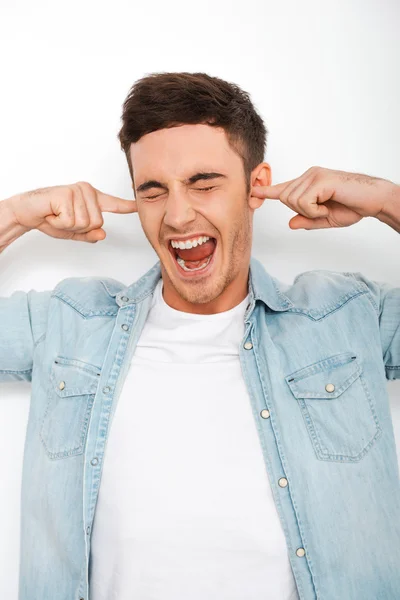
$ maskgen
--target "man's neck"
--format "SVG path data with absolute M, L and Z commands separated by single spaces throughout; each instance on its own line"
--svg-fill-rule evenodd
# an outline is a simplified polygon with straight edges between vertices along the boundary
M 248 287 L 249 267 L 247 266 L 224 290 L 215 298 L 209 302 L 203 303 L 195 302 L 191 302 L 180 296 L 168 277 L 164 275 L 162 270 L 163 282 L 163 288 L 162 292 L 164 300 L 170 307 L 179 311 L 197 314 L 214 314 L 224 312 L 233 308 L 242 302 L 248 294 Z

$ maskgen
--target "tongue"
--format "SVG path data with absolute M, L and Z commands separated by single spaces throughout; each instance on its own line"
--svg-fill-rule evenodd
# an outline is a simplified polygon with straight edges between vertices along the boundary
M 198 261 L 203 260 L 208 257 L 212 254 L 215 248 L 216 243 L 214 239 L 211 239 L 206 242 L 190 249 L 177 249 L 177 253 L 179 257 L 186 261 Z

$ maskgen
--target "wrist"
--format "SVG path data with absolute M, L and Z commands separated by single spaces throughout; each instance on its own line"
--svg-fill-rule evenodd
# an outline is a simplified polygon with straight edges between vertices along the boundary
M 17 214 L 16 207 L 22 203 L 23 194 L 18 194 L 11 197 L 0 202 L 0 208 L 1 214 L 3 219 L 6 219 L 10 226 L 14 226 L 16 230 L 21 231 L 21 234 L 29 231 L 33 229 L 21 224 L 18 219 L 16 215 Z
M 385 191 L 385 197 L 383 207 L 376 217 L 381 221 L 390 226 L 400 233 L 400 186 L 391 182 L 387 182 L 391 185 L 388 185 Z
M 30 229 L 19 224 L 12 207 L 11 197 L 6 200 L 0 201 L 0 253 L 13 242 L 20 237 Z

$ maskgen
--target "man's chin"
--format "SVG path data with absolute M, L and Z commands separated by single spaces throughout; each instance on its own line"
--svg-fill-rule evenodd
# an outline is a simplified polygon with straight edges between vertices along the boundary
M 172 286 L 181 299 L 191 304 L 206 304 L 211 302 L 217 298 L 221 293 L 215 288 L 217 287 L 218 275 L 214 274 L 206 278 L 200 277 L 195 277 L 188 279 L 177 276 L 175 272 L 171 273 L 162 265 L 162 275 L 164 282 L 169 282 L 169 287 Z
M 173 277 L 169 277 L 170 280 L 175 290 L 183 300 L 192 304 L 205 304 L 211 302 L 219 295 L 215 288 L 215 283 L 214 278 L 206 280 L 202 278 L 193 278 L 189 280 L 182 280 L 181 278 Z

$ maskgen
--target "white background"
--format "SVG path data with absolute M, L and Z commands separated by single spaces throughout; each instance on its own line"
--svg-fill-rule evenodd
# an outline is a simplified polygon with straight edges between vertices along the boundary
M 0 130 L 1 200 L 24 190 L 85 180 L 101 190 L 132 199 L 131 184 L 125 158 L 117 142 L 122 103 L 133 82 L 151 71 L 202 71 L 236 83 L 250 93 L 270 132 L 266 160 L 271 164 L 274 183 L 294 178 L 313 165 L 366 173 L 400 182 L 400 4 L 395 0 L 276 1 L 268 0 L 183 2 L 84 1 L 2 0 L 0 7 Z M 253 253 L 271 274 L 288 283 L 301 271 L 322 268 L 345 271 L 361 271 L 371 278 L 400 285 L 400 235 L 384 223 L 370 218 L 341 230 L 291 231 L 287 224 L 294 213 L 278 201 L 267 201 L 255 214 Z M 107 239 L 96 244 L 57 240 L 35 231 L 23 236 L 1 254 L 0 294 L 5 297 L 15 290 L 50 289 L 67 276 L 110 276 L 129 285 L 158 260 L 142 231 L 137 215 L 104 214 Z M 1 385 L 0 474 L 0 598 L 16 599 L 18 580 L 20 489 L 23 449 L 28 414 L 30 383 Z M 390 381 L 389 386 L 397 442 L 400 447 L 400 383 Z

